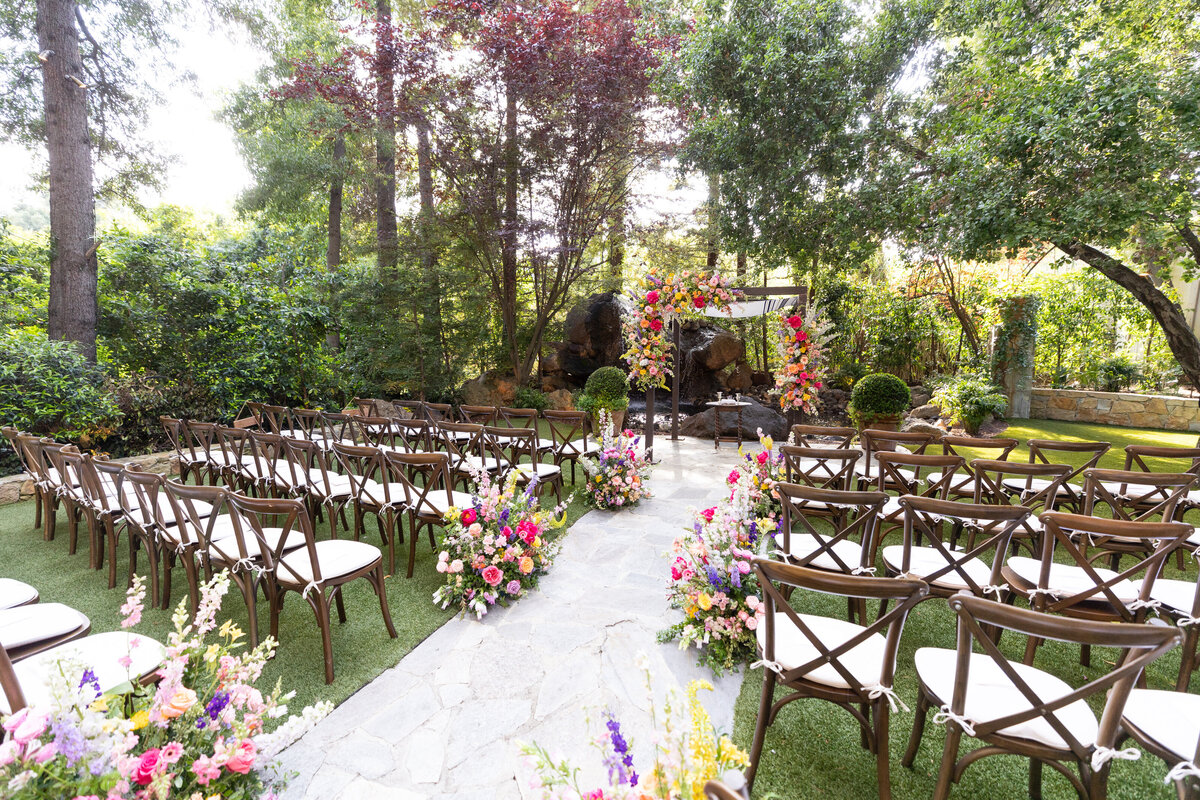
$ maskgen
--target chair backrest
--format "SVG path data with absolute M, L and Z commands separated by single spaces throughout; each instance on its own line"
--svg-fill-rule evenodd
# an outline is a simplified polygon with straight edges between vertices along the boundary
M 266 422 L 263 413 L 264 404 L 256 401 L 246 401 L 243 405 L 244 410 L 248 412 L 253 420 L 252 425 L 242 425 L 236 426 L 241 428 L 253 427 L 257 427 L 263 430 L 268 430 Z
M 108 460 L 107 457 L 84 454 L 82 461 L 82 475 L 84 479 L 83 487 L 93 507 L 101 514 L 114 515 L 123 514 L 126 489 L 124 483 L 126 469 L 123 464 Z
M 122 512 L 127 520 L 147 534 L 161 529 L 175 520 L 167 514 L 169 505 L 164 493 L 165 477 L 160 474 L 141 471 L 136 464 L 130 464 L 125 468 L 123 476 L 123 490 L 119 496 Z
M 406 411 L 409 415 L 408 419 L 420 421 L 427 421 L 424 412 L 424 402 L 420 400 L 394 400 L 390 402 L 395 409 Z M 402 415 L 393 415 L 393 419 L 403 419 Z
M 499 417 L 498 407 L 492 406 L 460 405 L 458 409 L 461 421 L 468 424 L 495 425 Z
M 226 487 L 185 484 L 173 479 L 165 480 L 162 488 L 171 514 L 183 542 L 196 542 L 202 551 L 208 550 L 216 539 L 214 533 L 216 526 L 227 512 L 228 497 L 232 494 Z M 253 552 L 257 556 L 257 549 L 250 551 L 246 549 L 244 540 L 236 539 L 232 541 L 224 540 L 217 550 L 234 561 L 246 558 Z
M 1094 516 L 1097 506 L 1107 506 L 1113 518 L 1135 521 L 1175 521 L 1180 505 L 1197 480 L 1197 475 L 1190 473 L 1150 473 L 1137 471 L 1090 469 L 1084 472 L 1084 503 L 1081 513 Z
M 1081 454 L 1087 457 L 1086 462 L 1078 466 L 1073 466 L 1071 471 L 1064 480 L 1060 489 L 1062 496 L 1059 501 L 1077 509 L 1081 507 L 1083 500 L 1081 487 L 1072 486 L 1071 481 L 1088 469 L 1095 467 L 1101 458 L 1110 448 L 1112 444 L 1105 442 L 1082 442 L 1032 439 L 1028 441 L 1030 463 L 1055 463 L 1064 453 L 1075 457 Z
M 518 427 L 536 429 L 538 416 L 538 409 L 526 408 L 518 408 L 500 407 L 499 412 L 501 420 L 510 427 Z
M 45 488 L 59 491 L 65 496 L 78 502 L 88 502 L 82 486 L 81 467 L 81 454 L 75 446 L 59 443 L 47 438 L 31 437 L 21 439 L 28 454 L 35 479 L 43 484 Z
M 344 474 L 349 478 L 354 497 L 361 503 L 365 503 L 380 508 L 398 508 L 403 506 L 407 498 L 402 495 L 404 489 L 388 482 L 389 474 L 384 457 L 384 452 L 376 447 L 368 446 L 348 445 L 341 442 L 335 442 L 332 447 Z
M 27 464 L 27 457 L 25 449 L 21 444 L 19 438 L 21 434 L 15 427 L 9 426 L 4 426 L 0 431 L 7 440 L 17 456 L 23 472 L 32 472 Z
M 576 458 L 583 455 L 588 447 L 588 415 L 583 411 L 555 410 L 547 409 L 542 415 L 548 425 L 556 454 L 561 457 Z
M 961 456 L 882 451 L 875 454 L 878 471 L 876 479 L 879 490 L 897 489 L 903 494 L 945 499 L 958 471 L 965 463 Z M 925 477 L 931 473 L 937 473 L 937 480 L 926 481 Z
M 285 448 L 285 441 L 290 438 L 274 433 L 252 432 L 249 440 L 250 450 L 258 474 L 264 481 L 278 487 L 294 488 L 303 486 L 303 476 L 292 469 Z M 296 483 L 297 478 L 301 483 Z
M 1019 444 L 1018 440 L 1010 438 L 993 438 L 951 435 L 945 435 L 938 442 L 944 455 L 958 455 L 967 458 L 986 458 L 992 460 L 1006 460 L 1011 451 Z M 978 451 L 989 451 L 984 454 Z
M 384 456 L 391 475 L 405 487 L 407 505 L 419 516 L 428 517 L 439 512 L 443 512 L 453 504 L 452 483 L 450 473 L 450 456 L 445 453 L 412 453 L 385 451 Z M 432 504 L 431 499 L 441 494 L 445 503 Z
M 974 502 L 1001 505 L 1020 505 L 1039 511 L 1056 511 L 1060 488 L 1071 471 L 1071 466 L 1063 464 L 1034 464 L 1004 460 L 976 459 L 971 462 L 971 468 L 977 477 L 977 481 Z
M 807 447 L 811 446 L 824 449 L 836 448 L 841 449 L 850 448 L 858 432 L 856 428 L 849 427 L 796 424 L 790 427 L 791 443 L 800 447 Z
M 22 465 L 32 476 L 35 481 L 44 487 L 48 488 L 57 483 L 48 472 L 53 465 L 46 449 L 46 443 L 53 443 L 53 440 L 47 439 L 30 434 L 17 433 L 13 440 L 14 446 L 22 460 Z
M 258 454 L 254 447 L 251 431 L 230 426 L 219 426 L 216 431 L 217 439 L 227 464 L 233 469 L 248 477 L 264 478 L 268 475 L 267 468 L 259 463 Z M 246 467 L 247 463 L 254 464 L 253 471 Z
M 359 413 L 365 416 L 374 417 L 381 416 L 377 398 L 368 398 L 354 397 L 353 402 Z
M 329 446 L 336 442 L 362 444 L 364 440 L 360 438 L 360 430 L 356 425 L 356 421 L 359 415 L 340 412 L 331 412 L 321 411 L 320 416 L 322 423 L 322 431 L 323 441 Z
M 1172 472 L 1187 472 L 1200 475 L 1200 447 L 1179 447 L 1136 445 L 1126 445 L 1125 450 L 1125 458 L 1124 469 L 1128 471 L 1141 471 L 1146 472 L 1163 471 L 1151 468 L 1145 459 L 1154 459 L 1177 463 L 1169 465 Z
M 260 429 L 265 432 L 280 434 L 291 429 L 290 410 L 287 406 L 260 404 Z
M 190 439 L 184 430 L 184 420 L 163 415 L 159 419 L 160 424 L 167 436 L 174 451 L 181 460 L 190 461 L 195 459 L 195 455 Z
M 1181 523 L 1133 522 L 1059 512 L 1045 512 L 1039 517 L 1045 529 L 1038 580 L 1030 602 L 1034 609 L 1049 613 L 1086 614 L 1092 617 L 1109 616 L 1118 621 L 1141 622 L 1149 609 L 1158 605 L 1152 598 L 1153 584 L 1168 556 L 1181 546 L 1193 531 L 1192 526 Z M 1079 568 L 1074 574 L 1077 582 L 1068 589 L 1054 583 L 1052 577 L 1057 555 L 1061 551 L 1067 555 L 1066 563 Z M 1133 557 L 1136 563 L 1119 572 L 1093 565 L 1114 552 Z M 1142 552 L 1130 553 L 1130 543 L 1140 543 Z M 1140 586 L 1133 583 L 1140 576 Z M 1106 546 L 1111 542 L 1115 549 Z
M 860 435 L 861 445 L 869 461 L 876 453 L 893 451 L 896 447 L 902 447 L 912 453 L 919 454 L 924 454 L 927 447 L 933 440 L 933 434 L 913 431 L 909 432 L 890 431 L 871 429 L 864 429 Z
M 430 423 L 420 418 L 411 419 L 391 419 L 391 432 L 394 446 L 411 453 L 431 451 L 433 449 L 431 431 L 432 427 Z
M 445 403 L 434 403 L 425 401 L 422 408 L 426 420 L 432 424 L 436 424 L 445 421 L 453 421 L 453 408 L 451 404 Z
M 446 451 L 456 461 L 469 456 L 478 458 L 482 458 L 485 453 L 483 434 L 484 426 L 465 423 L 442 422 L 437 425 L 437 433 Z
M 1179 631 L 1170 627 L 1113 623 L 1057 617 L 984 599 L 962 592 L 949 598 L 949 605 L 958 617 L 957 654 L 953 693 L 948 703 L 951 716 L 964 720 L 974 652 L 981 651 L 1021 694 L 1028 704 L 1013 705 L 1011 713 L 982 721 L 968 720 L 975 737 L 987 740 L 993 734 L 1003 734 L 1006 730 L 1040 718 L 1051 727 L 1080 761 L 1089 763 L 1094 747 L 1080 741 L 1078 732 L 1055 713 L 1080 700 L 1098 700 L 1107 694 L 1094 748 L 1115 749 L 1119 733 L 1118 724 L 1130 690 L 1146 666 L 1177 645 L 1180 640 Z M 1065 694 L 1049 697 L 1038 691 L 996 645 L 996 628 L 1039 639 L 1050 639 L 1081 645 L 1111 646 L 1123 650 L 1125 655 L 1112 670 Z M 983 691 L 996 684 L 991 680 L 976 685 L 973 691 Z
M 215 449 L 220 452 L 225 452 L 219 437 L 220 424 L 189 420 L 184 420 L 183 429 L 190 444 L 190 450 L 197 458 L 207 458 L 208 454 Z
M 322 580 L 312 521 L 304 501 L 296 499 L 255 498 L 231 492 L 227 498 L 234 529 L 252 558 L 256 547 L 266 568 L 279 578 L 305 586 Z M 309 557 L 309 575 L 297 570 L 295 565 L 281 560 L 284 553 L 294 550 L 300 552 L 296 545 L 298 540 L 303 542 L 303 550 Z
M 283 456 L 287 463 L 285 468 L 292 487 L 307 487 L 310 491 L 315 490 L 323 498 L 329 498 L 334 495 L 331 477 L 336 473 L 331 472 L 328 461 L 331 456 L 316 442 L 310 440 L 283 436 L 282 445 Z M 320 480 L 320 486 L 313 487 L 313 480 Z M 314 471 L 318 474 L 319 478 L 313 475 Z
M 757 557 L 753 562 L 763 596 L 766 614 L 764 621 L 763 660 L 777 664 L 775 646 L 779 614 L 796 627 L 815 653 L 810 661 L 780 672 L 780 679 L 787 684 L 802 680 L 805 675 L 828 664 L 836 671 L 849 689 L 867 702 L 872 692 L 892 687 L 897 653 L 904 624 L 910 610 L 928 594 L 928 587 L 923 581 L 850 575 L 801 567 Z M 853 636 L 831 647 L 804 621 L 792 602 L 801 599 L 788 588 L 796 588 L 826 594 L 868 600 L 895 601 L 890 609 Z M 878 633 L 885 634 L 886 641 L 879 686 L 864 686 L 840 658 Z
M 784 461 L 786 480 L 791 483 L 830 489 L 849 490 L 855 475 L 855 466 L 862 457 L 862 450 L 843 448 L 828 449 L 795 445 L 780 445 L 779 449 Z
M 911 575 L 913 547 L 918 546 L 937 552 L 943 562 L 931 567 L 923 562 L 918 576 L 933 586 L 941 584 L 967 589 L 980 597 L 994 593 L 999 600 L 1003 592 L 1001 574 L 1008 547 L 1013 535 L 1031 514 L 1030 508 L 1015 506 L 966 503 L 927 497 L 903 496 L 899 501 L 904 511 L 903 551 L 900 566 L 901 575 Z M 969 566 L 989 550 L 992 554 L 990 575 L 986 583 L 981 583 Z M 957 549 L 952 546 L 946 531 L 947 522 L 952 527 L 970 528 L 972 533 L 965 548 Z
M 392 428 L 392 421 L 389 417 L 364 415 L 353 418 L 353 424 L 358 432 L 355 438 L 361 444 L 396 446 Z
M 493 426 L 484 426 L 482 435 L 485 449 L 488 455 L 496 459 L 502 464 L 517 465 L 527 458 L 529 463 L 535 463 L 537 450 L 536 431 L 529 428 L 516 428 Z
M 781 525 L 782 551 L 789 554 L 788 562 L 807 567 L 819 559 L 826 562 L 830 560 L 842 571 L 851 575 L 872 572 L 879 513 L 888 496 L 878 491 L 863 492 L 819 487 L 783 482 L 774 484 L 782 505 Z M 847 563 L 838 544 L 856 539 L 860 546 L 858 563 Z M 811 548 L 793 548 L 793 534 L 803 535 Z M 809 515 L 814 511 L 821 513 L 823 525 L 815 525 Z M 802 550 L 802 555 L 796 555 L 795 550 Z
M 323 434 L 323 426 L 320 411 L 313 409 L 292 409 L 292 420 L 296 429 L 302 432 L 305 438 L 313 439 Z

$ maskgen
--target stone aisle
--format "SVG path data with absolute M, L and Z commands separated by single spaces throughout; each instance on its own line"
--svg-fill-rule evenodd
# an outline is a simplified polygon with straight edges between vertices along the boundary
M 600 777 L 599 753 L 591 744 L 604 707 L 614 711 L 637 753 L 638 741 L 650 741 L 643 661 L 649 668 L 659 696 L 666 686 L 682 686 L 694 678 L 710 679 L 716 692 L 701 695 L 718 728 L 728 731 L 742 676 L 736 673 L 717 680 L 695 664 L 694 654 L 656 641 L 656 633 L 677 617 L 667 607 L 664 590 L 669 560 L 664 553 L 687 520 L 686 508 L 713 505 L 723 493 L 723 480 L 737 457 L 730 444 L 715 453 L 710 443 L 688 438 L 674 443 L 665 438 L 655 446 L 660 460 L 649 482 L 655 497 L 626 512 L 589 512 L 572 527 L 551 574 L 542 580 L 540 589 L 511 608 L 495 611 L 481 621 L 452 619 L 397 664 L 359 691 L 283 754 L 283 768 L 297 772 L 286 798 L 521 798 L 526 787 L 517 750 L 520 742 L 537 741 L 558 758 L 569 757 L 590 779 Z

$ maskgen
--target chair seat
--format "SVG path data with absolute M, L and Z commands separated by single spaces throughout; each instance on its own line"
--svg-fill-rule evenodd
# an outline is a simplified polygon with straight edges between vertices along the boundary
M 934 585 L 945 588 L 956 589 L 969 588 L 969 585 L 959 570 L 966 573 L 980 587 L 991 584 L 991 567 L 978 557 L 974 557 L 958 564 L 957 568 L 945 573 L 932 581 Z M 948 562 L 943 554 L 933 547 L 912 547 L 908 575 L 922 579 L 948 566 Z M 904 548 L 901 544 L 883 547 L 882 554 L 884 562 L 891 572 L 902 573 Z M 950 551 L 961 551 L 958 547 Z
M 108 692 L 132 679 L 136 681 L 156 670 L 165 658 L 165 649 L 162 644 L 144 635 L 122 631 L 116 631 L 88 636 L 44 651 L 14 664 L 13 669 L 29 706 L 45 706 L 52 702 L 51 689 L 56 660 L 68 660 L 77 662 L 92 670 L 102 693 Z M 8 713 L 10 707 L 7 698 L 0 691 L 0 713 Z M 132 659 L 129 668 L 121 666 L 120 660 L 127 656 Z
M 1200 735 L 1200 695 L 1166 690 L 1134 689 L 1130 693 L 1123 711 L 1123 720 L 1178 757 L 1180 761 L 1190 761 L 1194 759 Z
M 428 495 L 420 511 L 436 513 L 443 516 L 451 507 L 463 509 L 474 506 L 471 493 L 456 491 L 452 491 L 448 501 L 446 491 L 434 491 Z
M 26 583 L 9 578 L 0 578 L 0 609 L 7 609 L 38 602 L 39 594 L 36 588 Z
M 508 462 L 500 460 L 494 457 L 465 456 L 455 465 L 455 469 L 461 472 L 467 472 L 473 469 L 477 471 L 481 469 L 485 469 L 490 472 L 495 471 L 508 466 Z
M 298 467 L 294 470 L 295 475 L 293 477 L 293 469 L 289 461 L 283 460 L 276 460 L 274 465 L 276 482 L 284 486 L 291 488 L 305 487 L 313 483 L 319 484 L 322 480 L 322 471 L 318 468 L 303 469 Z M 294 481 L 296 486 L 292 486 Z
M 371 479 L 354 481 L 362 485 L 356 497 L 358 502 L 377 507 L 383 507 L 389 503 L 394 506 L 403 505 L 407 502 L 408 498 L 406 487 L 403 483 L 389 482 L 385 484 Z
M 57 468 L 51 467 L 47 467 L 46 472 L 49 482 L 56 486 L 60 486 L 63 485 L 63 481 Z M 70 485 L 73 487 L 78 487 L 78 481 L 72 476 Z
M 568 457 L 597 454 L 601 451 L 601 444 L 589 438 L 585 443 L 584 439 L 580 438 L 551 447 L 562 456 Z
M 538 438 L 535 443 L 538 450 L 541 451 L 552 451 L 556 449 L 556 442 L 552 439 Z
M 328 473 L 328 488 L 322 477 L 318 475 L 305 487 L 306 491 L 324 499 L 350 497 L 354 492 L 350 477 L 334 473 Z
M 75 631 L 85 631 L 91 626 L 88 617 L 67 605 L 56 603 L 40 603 L 0 611 L 0 646 L 10 651 L 31 644 L 57 638 Z
M 859 544 L 846 538 L 835 543 L 806 564 L 810 568 L 840 572 L 844 571 L 828 550 L 832 550 L 850 569 L 861 565 L 863 547 Z M 801 559 L 822 549 L 823 546 L 816 536 L 809 534 L 794 534 L 790 535 L 790 548 L 780 548 L 792 557 Z M 832 537 L 825 537 L 826 542 Z
M 209 550 L 210 558 L 223 565 L 231 565 L 240 560 L 236 536 L 231 535 L 211 540 Z M 259 560 L 264 556 L 256 536 L 250 530 L 244 530 L 245 544 L 249 559 Z M 266 546 L 272 553 L 278 548 L 283 532 L 283 528 L 263 528 L 262 535 Z M 286 550 L 291 551 L 304 545 L 304 536 L 298 531 L 293 530 L 288 536 Z
M 977 490 L 977 486 L 978 482 L 973 478 L 968 477 L 956 474 L 950 481 L 950 493 L 962 495 L 974 495 Z M 942 479 L 942 472 L 933 471 L 924 476 L 925 481 L 931 485 L 936 484 Z
M 211 530 L 205 529 L 213 542 L 231 539 L 236 533 L 232 519 L 227 513 L 217 517 L 211 524 Z M 177 525 L 160 531 L 160 536 L 170 544 L 177 546 L 182 543 L 182 536 Z M 190 543 L 199 543 L 199 534 L 189 522 L 184 524 L 188 527 L 187 533 Z M 237 548 L 233 543 L 231 552 Z M 202 524 L 208 525 L 207 521 Z
M 969 662 L 964 716 L 973 723 L 983 723 L 1028 709 L 1033 706 L 987 653 L 973 653 Z M 954 649 L 920 648 L 915 653 L 915 666 L 922 684 L 932 692 L 941 704 L 949 704 L 953 697 L 956 672 L 957 653 Z M 1086 701 L 1081 699 L 1055 711 L 1054 715 L 1084 747 L 1095 745 L 1099 729 L 1095 715 Z M 1010 661 L 1014 670 L 1030 687 L 1043 703 L 1072 693 L 1072 687 L 1057 677 L 1034 667 Z M 1067 743 L 1044 718 L 1036 718 L 996 731 L 1001 735 L 1033 741 L 1052 747 L 1066 749 Z
M 517 465 L 514 469 L 527 478 L 535 474 L 541 480 L 551 479 L 561 473 L 561 468 L 553 464 L 543 463 L 534 464 L 523 464 Z
M 1160 603 L 1172 612 L 1190 615 L 1197 587 L 1196 581 L 1160 578 L 1155 579 L 1151 589 L 1150 597 Z M 1142 579 L 1131 582 L 1141 593 Z
M 852 649 L 836 657 L 840 664 L 864 686 L 879 685 L 883 671 L 886 643 L 885 636 L 876 632 Z M 774 660 L 785 669 L 797 668 L 818 656 L 819 652 L 809 639 L 784 612 L 775 612 L 775 647 Z M 815 615 L 799 614 L 800 618 L 813 632 L 827 648 L 831 650 L 862 632 L 864 627 L 843 620 Z M 805 680 L 836 688 L 850 688 L 845 679 L 831 664 L 823 664 L 802 676 Z M 767 625 L 761 622 L 756 631 L 759 649 L 765 653 Z
M 1064 598 L 1083 592 L 1095 587 L 1096 583 L 1081 567 L 1064 564 L 1052 563 L 1047 588 Z M 1037 586 L 1041 568 L 1041 560 L 1023 556 L 1012 556 L 1005 563 L 1020 579 L 1033 586 Z M 1110 590 L 1123 603 L 1131 603 L 1139 598 L 1139 587 L 1127 579 L 1122 579 L 1111 586 Z M 1102 567 L 1094 567 L 1096 573 L 1102 581 L 1107 581 L 1115 577 L 1118 573 Z M 1107 602 L 1107 597 L 1101 590 L 1088 599 L 1098 602 Z
M 357 572 L 382 558 L 382 551 L 372 544 L 353 540 L 323 540 L 315 543 L 317 559 L 323 582 Z M 282 558 L 275 574 L 280 584 L 291 587 L 303 587 L 313 580 L 312 560 L 307 549 L 300 549 L 289 553 Z
M 900 503 L 898 497 L 890 497 L 890 495 L 881 508 L 880 513 L 880 517 L 889 518 L 894 516 L 903 514 L 903 508 Z

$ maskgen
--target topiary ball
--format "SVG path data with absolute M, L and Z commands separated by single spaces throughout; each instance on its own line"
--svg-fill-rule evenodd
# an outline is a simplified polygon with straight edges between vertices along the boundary
M 629 391 L 629 385 L 626 373 L 620 367 L 601 367 L 590 375 L 585 384 L 584 393 L 590 396 L 605 407 L 610 407 L 614 404 L 619 404 L 627 399 Z
M 868 418 L 900 415 L 909 408 L 911 401 L 911 394 L 907 385 L 897 376 L 887 373 L 875 373 L 863 377 L 853 386 L 849 407 L 858 415 Z

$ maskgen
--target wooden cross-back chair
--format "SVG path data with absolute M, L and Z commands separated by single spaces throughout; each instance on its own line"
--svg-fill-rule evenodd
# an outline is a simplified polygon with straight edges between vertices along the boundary
M 420 418 L 411 419 L 391 419 L 391 431 L 394 446 L 399 452 L 418 453 L 429 452 L 433 450 L 431 424 Z
M 879 513 L 887 499 L 886 495 L 877 491 L 862 492 L 781 482 L 776 484 L 782 506 L 781 536 L 776 554 L 799 566 L 848 574 L 874 574 L 874 546 Z
M 403 542 L 403 527 L 401 517 L 407 507 L 407 493 L 405 485 L 393 480 L 382 450 L 373 446 L 348 445 L 338 442 L 332 446 L 343 473 L 349 481 L 354 507 L 353 537 L 357 542 L 364 532 L 364 521 L 367 514 L 375 516 L 378 532 L 389 553 L 388 574 L 394 574 L 396 541 Z
M 44 464 L 46 484 L 55 486 L 54 501 L 47 504 L 47 514 L 44 538 L 52 539 L 57 528 L 54 523 L 60 503 L 64 511 L 68 526 L 68 555 L 77 553 L 78 532 L 80 520 L 86 524 L 89 542 L 89 568 L 101 569 L 104 539 L 99 534 L 90 492 L 83 486 L 84 456 L 74 445 L 61 444 L 49 439 L 38 439 L 26 442 L 31 456 L 31 464 L 36 460 Z
M 356 424 L 356 420 L 360 415 L 356 413 L 334 412 L 320 411 L 321 427 L 321 445 L 331 451 L 335 442 L 359 446 L 365 443 L 361 436 L 361 430 Z
M 381 416 L 380 412 L 379 403 L 376 398 L 370 398 L 354 397 L 352 401 L 359 414 L 364 416 L 375 417 Z
M 298 409 L 292 409 L 291 416 L 296 434 L 293 438 L 299 438 L 314 441 L 321 439 L 323 435 L 321 416 L 321 411 L 314 409 Z
M 1133 688 L 1130 693 L 1123 710 L 1121 721 L 1122 731 L 1153 755 L 1163 760 L 1169 769 L 1164 783 L 1174 783 L 1178 800 L 1200 800 L 1200 695 L 1177 691 Z
M 854 440 L 858 435 L 858 429 L 849 427 L 795 424 L 790 427 L 790 444 L 801 447 L 815 447 L 823 449 L 846 449 L 851 447 Z
M 547 487 L 553 489 L 557 503 L 561 502 L 564 485 L 561 466 L 541 461 L 542 452 L 539 448 L 537 431 L 531 428 L 516 428 L 485 426 L 483 432 L 485 450 L 499 465 L 500 475 L 516 472 L 518 485 L 525 486 L 535 482 L 535 494 L 540 497 Z
M 848 490 L 853 489 L 856 472 L 856 467 L 863 455 L 861 450 L 845 448 L 821 448 L 784 444 L 779 449 L 784 461 L 786 481 L 821 488 Z
M 409 550 L 406 577 L 413 577 L 417 543 L 421 529 L 426 529 L 431 547 L 436 548 L 434 530 L 447 524 L 445 514 L 451 507 L 464 508 L 474 506 L 471 494 L 454 491 L 450 467 L 450 456 L 446 453 L 413 453 L 386 451 L 384 455 L 392 479 L 403 486 L 406 493 L 405 512 L 409 522 Z
M 312 440 L 285 438 L 283 444 L 290 484 L 296 487 L 293 493 L 305 500 L 309 507 L 310 515 L 317 520 L 323 512 L 328 514 L 332 538 L 338 538 L 338 518 L 345 529 L 351 528 L 345 517 L 345 506 L 353 501 L 354 491 L 350 477 L 334 471 L 330 463 L 331 454 Z
M 895 452 L 879 452 L 876 457 L 877 470 L 876 487 L 880 492 L 895 491 L 901 496 L 907 495 L 947 499 L 949 489 L 965 461 L 961 456 Z M 880 542 L 890 529 L 902 526 L 904 511 L 897 497 L 890 497 L 881 512 Z M 937 480 L 928 480 L 929 474 L 937 474 Z
M 1091 469 L 1084 472 L 1084 499 L 1081 514 L 1095 516 L 1098 508 L 1104 508 L 1113 519 L 1142 522 L 1147 521 L 1171 522 L 1182 516 L 1183 505 L 1189 492 L 1196 483 L 1198 477 L 1191 473 L 1148 473 L 1137 471 Z M 1118 568 L 1122 552 L 1121 542 L 1115 538 L 1108 540 L 1107 556 L 1113 569 Z M 1176 553 L 1180 570 L 1184 569 L 1184 549 L 1180 548 Z M 1136 554 L 1143 543 L 1130 542 L 1127 551 Z M 1195 539 L 1195 532 L 1189 539 Z
M 536 429 L 539 415 L 538 409 L 528 408 L 522 408 L 500 407 L 498 410 L 500 420 L 506 425 L 516 428 L 515 427 Z
M 15 444 L 25 455 L 25 464 L 32 477 L 40 511 L 35 511 L 35 528 L 40 522 L 44 540 L 52 540 L 56 531 L 57 510 L 63 504 L 62 492 L 66 491 L 65 478 L 52 462 L 51 453 L 62 446 L 52 440 L 29 434 L 17 434 Z M 73 547 L 70 552 L 74 553 Z
M 897 700 L 893 685 L 896 656 L 908 612 L 927 595 L 928 588 L 922 581 L 849 575 L 811 569 L 759 558 L 753 562 L 764 600 L 765 617 L 756 630 L 765 675 L 746 778 L 752 786 L 762 756 L 767 730 L 784 706 L 798 699 L 816 698 L 828 701 L 848 712 L 861 729 L 863 746 L 875 756 L 880 799 L 887 800 L 891 797 L 889 765 L 889 712 Z M 845 597 L 849 602 L 890 601 L 896 605 L 867 625 L 797 611 L 795 589 Z M 774 700 L 777 683 L 787 691 L 783 698 Z
M 446 421 L 453 421 L 453 406 L 448 403 L 435 403 L 427 401 L 423 403 L 422 409 L 425 419 L 432 424 L 437 424 Z
M 495 406 L 473 405 L 460 405 L 458 409 L 460 419 L 462 423 L 490 426 L 496 425 L 499 419 L 499 409 Z
M 278 640 L 281 609 L 288 592 L 296 592 L 314 611 L 322 642 L 326 685 L 334 681 L 330 609 L 331 599 L 336 606 L 340 623 L 347 620 L 342 588 L 351 581 L 364 578 L 376 593 L 387 632 L 391 638 L 397 638 L 388 607 L 380 548 L 360 541 L 344 540 L 316 540 L 311 519 L 303 502 L 295 499 L 255 498 L 232 494 L 229 499 L 235 529 L 243 540 L 256 542 L 262 553 L 270 610 L 270 634 Z
M 227 482 L 236 484 L 238 477 L 238 465 L 229 460 L 229 455 L 222 443 L 219 433 L 222 426 L 216 423 L 186 420 L 183 425 L 190 441 L 190 446 L 196 458 L 196 465 L 199 477 L 206 480 L 211 486 Z
M 860 434 L 859 441 L 865 457 L 859 466 L 862 483 L 875 483 L 879 473 L 876 456 L 884 453 L 901 452 L 924 455 L 929 445 L 934 439 L 933 434 L 921 432 L 906 432 L 865 429 Z
M 1024 547 L 1034 557 L 1040 556 L 1043 527 L 1037 513 L 1057 510 L 1059 490 L 1072 468 L 1067 464 L 1032 464 L 1023 462 L 977 459 L 970 462 L 977 479 L 977 490 L 973 501 L 977 504 L 988 504 L 1000 506 L 1022 506 L 1030 509 L 1032 514 L 1023 521 L 1011 540 L 1010 549 L 1015 554 L 1018 547 Z
M 956 455 L 968 459 L 956 476 L 948 491 L 948 497 L 952 499 L 973 499 L 976 494 L 978 479 L 971 464 L 974 459 L 1006 461 L 1010 453 L 1018 444 L 1017 439 L 1005 438 L 993 438 L 947 435 L 938 442 L 944 455 Z M 931 480 L 937 480 L 938 476 L 934 473 L 926 477 Z
M 1083 500 L 1082 486 L 1071 484 L 1073 480 L 1081 476 L 1085 470 L 1095 467 L 1103 455 L 1111 448 L 1111 444 L 1106 442 L 1084 442 L 1030 439 L 1027 444 L 1029 448 L 1029 463 L 1039 463 L 1043 464 L 1058 463 L 1055 459 L 1060 457 L 1084 455 L 1088 459 L 1080 466 L 1073 466 L 1061 483 L 1058 505 L 1078 511 L 1082 508 Z M 1027 491 L 1038 488 L 1039 480 L 1034 478 L 1031 484 L 1027 479 L 1022 487 L 1020 482 L 1014 481 L 1009 485 L 1014 491 L 1018 490 Z
M 582 411 L 547 410 L 542 413 L 549 428 L 551 437 L 548 443 L 543 439 L 543 445 L 548 444 L 553 456 L 554 463 L 561 468 L 565 461 L 571 464 L 572 483 L 576 478 L 576 466 L 581 458 L 593 456 L 599 451 L 599 445 L 593 440 L 589 440 L 589 416 Z
M 1088 620 L 1072 620 L 1007 605 L 960 592 L 948 600 L 958 619 L 957 649 L 921 648 L 914 654 L 920 690 L 912 734 L 902 762 L 905 767 L 913 766 L 930 708 L 940 709 L 933 721 L 946 723 L 946 738 L 933 798 L 944 800 L 971 764 L 992 755 L 1016 755 L 1030 759 L 1029 797 L 1041 798 L 1042 769 L 1046 764 L 1065 776 L 1083 800 L 1105 800 L 1111 759 L 1132 757 L 1117 749 L 1120 715 L 1131 690 L 1146 666 L 1177 645 L 1180 636 L 1173 628 L 1138 624 L 1113 624 Z M 1087 647 L 1098 645 L 1120 648 L 1125 654 L 1114 668 L 1076 689 L 1052 674 L 1029 665 L 1008 660 L 994 642 L 996 628 L 1022 634 L 1033 640 L 1052 639 Z M 959 747 L 963 733 L 985 744 L 959 757 Z M 1087 700 L 1105 697 L 1102 716 L 1098 719 Z

